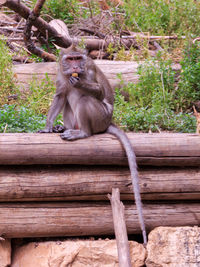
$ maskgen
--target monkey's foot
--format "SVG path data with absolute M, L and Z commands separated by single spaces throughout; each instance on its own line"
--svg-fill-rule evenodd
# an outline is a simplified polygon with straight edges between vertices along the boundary
M 67 130 L 59 136 L 62 138 L 62 139 L 71 141 L 74 140 L 80 139 L 88 137 L 88 135 L 84 132 L 82 130 L 78 130 L 70 129 L 68 130 Z
M 64 126 L 60 125 L 57 125 L 53 127 L 53 132 L 56 133 L 63 133 L 64 132 L 66 128 Z

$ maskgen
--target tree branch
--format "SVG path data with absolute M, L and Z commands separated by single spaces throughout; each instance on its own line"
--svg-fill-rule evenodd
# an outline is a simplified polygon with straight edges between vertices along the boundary
M 34 22 L 39 16 L 40 15 L 40 11 L 45 1 L 46 0 L 38 0 L 33 10 L 29 15 L 27 19 L 26 24 L 24 30 L 24 41 L 27 48 L 30 52 L 46 60 L 47 61 L 56 61 L 56 56 L 53 54 L 51 54 L 43 50 L 38 47 L 36 47 L 32 39 L 31 38 L 31 29 Z

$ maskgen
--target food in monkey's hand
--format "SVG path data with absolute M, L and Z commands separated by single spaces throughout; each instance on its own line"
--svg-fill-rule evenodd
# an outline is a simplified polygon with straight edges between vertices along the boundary
M 72 73 L 72 77 L 78 77 L 78 73 Z

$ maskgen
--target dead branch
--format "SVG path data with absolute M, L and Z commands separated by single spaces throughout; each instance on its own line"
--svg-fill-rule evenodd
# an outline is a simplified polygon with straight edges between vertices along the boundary
M 175 35 L 176 36 L 153 36 L 147 35 L 140 33 L 134 33 L 133 35 L 129 36 L 123 36 L 120 38 L 125 39 L 132 39 L 139 38 L 143 39 L 156 40 L 171 40 L 169 39 L 176 40 L 184 39 L 187 37 L 183 36 L 179 37 Z
M 11 27 L 0 27 L 0 30 L 5 31 L 12 32 L 16 32 L 21 33 L 24 31 L 22 29 L 18 29 Z
M 30 14 L 26 22 L 26 24 L 24 30 L 24 38 L 25 44 L 28 50 L 32 53 L 46 60 L 47 61 L 56 61 L 56 56 L 53 54 L 51 54 L 43 50 L 38 47 L 36 47 L 32 39 L 31 38 L 31 29 L 34 21 L 39 17 L 40 13 L 40 11 L 45 1 L 46 0 L 38 0 L 33 10 Z
M 41 18 L 40 17 L 36 17 L 36 19 L 32 22 L 35 27 L 39 30 L 42 35 L 46 36 L 47 31 L 48 32 L 48 36 L 53 38 L 55 43 L 61 47 L 67 47 L 71 45 L 71 40 L 67 39 L 67 38 L 62 36 L 58 34 L 56 30 L 52 27 L 45 21 Z M 19 1 L 17 0 L 0 0 L 0 6 L 5 6 L 12 10 L 18 14 L 22 17 L 27 20 L 31 12 L 31 10 L 25 5 Z
M 130 249 L 129 246 L 127 232 L 126 223 L 125 221 L 124 206 L 122 202 L 120 202 L 120 193 L 118 188 L 113 188 L 112 191 L 112 196 L 108 194 L 108 198 L 110 199 L 112 210 L 113 219 L 115 236 L 116 237 L 117 247 L 118 253 L 119 267 L 131 267 Z
M 100 39 L 104 39 L 106 37 L 103 33 L 96 31 L 91 30 L 86 28 L 80 28 L 80 30 L 93 35 L 99 37 Z

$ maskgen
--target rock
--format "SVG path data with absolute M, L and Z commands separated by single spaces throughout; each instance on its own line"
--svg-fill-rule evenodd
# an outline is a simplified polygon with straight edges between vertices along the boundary
M 147 252 L 148 256 L 146 262 L 146 266 L 149 267 L 193 267 L 200 266 L 200 228 L 196 226 L 194 227 L 160 227 L 156 228 L 149 234 L 149 238 L 147 246 Z
M 79 241 L 50 242 L 30 243 L 18 248 L 14 251 L 13 258 L 12 267 L 59 267 L 63 266 L 74 267 L 98 267 L 102 266 L 111 267 L 118 267 L 118 261 L 117 248 L 115 240 Z M 144 265 L 146 255 L 146 251 L 142 244 L 139 244 L 133 241 L 130 241 L 130 249 L 132 261 L 132 267 L 138 267 Z
M 9 239 L 5 239 L 7 240 L 1 240 L 0 243 L 0 267 L 5 267 L 10 266 L 11 262 L 11 244 Z

